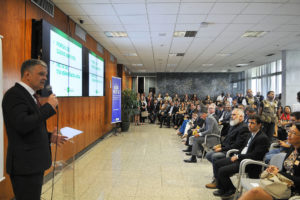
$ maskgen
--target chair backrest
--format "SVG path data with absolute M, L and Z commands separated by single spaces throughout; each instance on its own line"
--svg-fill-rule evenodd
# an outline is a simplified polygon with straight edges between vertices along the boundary
M 274 157 L 273 155 L 270 161 L 270 165 L 273 165 L 279 168 L 279 172 L 282 168 L 282 164 L 283 166 L 284 159 L 286 155 L 286 153 L 277 153 L 279 154 L 275 154 Z

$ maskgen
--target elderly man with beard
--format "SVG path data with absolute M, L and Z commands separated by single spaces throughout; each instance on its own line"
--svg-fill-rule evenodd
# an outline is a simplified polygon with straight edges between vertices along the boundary
M 214 146 L 213 151 L 208 153 L 206 156 L 207 160 L 209 160 L 212 164 L 213 168 L 214 176 L 212 183 L 206 184 L 206 188 L 215 189 L 217 186 L 216 180 L 215 178 L 217 174 L 215 163 L 216 161 L 226 157 L 226 154 L 228 150 L 233 149 L 237 149 L 241 150 L 245 145 L 249 137 L 250 133 L 247 126 L 244 122 L 244 114 L 243 110 L 235 108 L 232 112 L 230 122 L 230 127 L 228 133 L 222 143 L 218 145 Z

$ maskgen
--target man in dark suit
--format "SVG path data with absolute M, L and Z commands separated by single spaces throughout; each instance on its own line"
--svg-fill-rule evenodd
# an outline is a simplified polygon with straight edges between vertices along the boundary
M 246 144 L 248 140 L 250 133 L 248 128 L 246 124 L 243 122 L 244 118 L 244 113 L 242 110 L 238 109 L 233 109 L 232 114 L 230 122 L 230 127 L 228 133 L 224 139 L 221 143 L 213 147 L 213 151 L 209 152 L 208 152 L 206 156 L 207 160 L 211 162 L 213 167 L 214 177 L 213 182 L 205 185 L 208 188 L 214 189 L 217 187 L 215 178 L 216 176 L 216 169 L 215 165 L 216 161 L 217 161 L 226 157 L 227 150 L 236 149 L 242 150 L 243 148 Z M 229 104 L 229 108 L 231 108 L 230 106 Z
M 227 134 L 229 130 L 230 126 L 229 121 L 230 123 L 231 115 L 231 108 L 230 104 L 226 104 L 225 106 L 225 110 L 222 115 L 219 119 L 219 125 L 223 125 L 223 127 L 221 131 L 221 136 L 225 137 Z
M 262 123 L 260 118 L 258 115 L 254 115 L 249 118 L 248 125 L 249 131 L 251 132 L 251 136 L 243 150 L 238 153 L 230 158 L 226 158 L 216 161 L 215 165 L 217 174 L 216 178 L 217 180 L 217 184 L 218 190 L 213 193 L 215 196 L 219 196 L 222 198 L 230 198 L 235 192 L 235 188 L 230 179 L 230 177 L 239 171 L 240 162 L 244 159 L 263 160 L 264 156 L 268 150 L 269 146 L 269 139 L 261 130 Z M 246 171 L 249 175 L 250 178 L 258 177 L 262 168 L 258 166 L 249 165 L 246 169 Z
M 55 129 L 53 133 L 48 132 L 46 126 L 46 120 L 56 113 L 55 108 L 59 104 L 54 94 L 49 95 L 45 104 L 41 105 L 35 91 L 43 89 L 47 78 L 47 65 L 43 61 L 31 59 L 24 62 L 21 67 L 21 81 L 17 83 L 5 93 L 2 104 L 4 120 L 8 139 L 8 143 L 6 167 L 7 171 L 10 176 L 16 200 L 40 200 L 41 191 L 43 180 L 44 171 L 51 166 L 51 155 L 50 142 L 60 144 L 64 142 L 66 137 L 57 135 Z
M 160 105 L 156 99 L 152 102 L 154 103 L 151 103 L 149 110 L 148 109 L 149 115 L 150 123 L 155 123 L 156 118 L 160 108 Z

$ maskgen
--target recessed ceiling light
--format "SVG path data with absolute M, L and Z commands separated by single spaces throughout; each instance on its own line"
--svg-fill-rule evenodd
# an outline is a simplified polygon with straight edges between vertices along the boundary
M 202 66 L 213 66 L 213 64 L 202 64 Z
M 175 32 L 174 32 L 173 36 L 176 37 L 184 37 L 186 33 L 186 31 L 177 31 Z
M 215 55 L 220 56 L 224 57 L 232 55 L 231 53 L 219 53 Z
M 243 37 L 256 38 L 261 37 L 267 33 L 267 31 L 247 31 L 241 36 Z
M 197 31 L 175 31 L 173 35 L 175 37 L 195 37 L 197 33 Z
M 169 56 L 172 57 L 177 55 L 177 53 L 169 53 Z
M 135 53 L 125 53 L 122 55 L 127 56 L 137 56 L 137 54 Z
M 142 67 L 144 65 L 142 64 L 132 64 L 132 66 L 138 67 Z
M 177 66 L 177 64 L 167 64 L 167 67 L 173 67 Z
M 250 64 L 246 63 L 241 63 L 243 64 L 237 64 L 237 66 L 248 66 Z
M 105 31 L 104 34 L 108 37 L 128 37 L 128 36 L 127 32 L 119 31 Z

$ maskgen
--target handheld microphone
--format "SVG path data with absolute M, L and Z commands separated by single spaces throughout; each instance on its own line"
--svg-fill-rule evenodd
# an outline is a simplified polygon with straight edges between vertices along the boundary
M 51 85 L 47 85 L 45 88 L 46 93 L 49 97 L 52 93 L 53 95 L 52 86 Z

